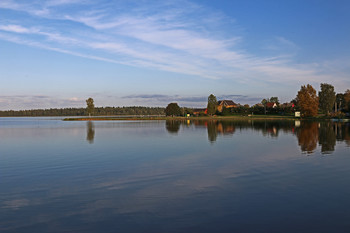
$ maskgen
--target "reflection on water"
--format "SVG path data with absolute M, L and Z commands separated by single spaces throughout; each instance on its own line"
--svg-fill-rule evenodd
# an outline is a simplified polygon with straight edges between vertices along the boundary
M 317 146 L 318 139 L 319 135 L 319 124 L 315 122 L 304 122 L 304 120 L 296 130 L 297 134 L 296 135 L 298 139 L 298 142 L 300 146 L 302 151 L 308 153 L 306 154 L 310 154 L 313 153 Z
M 218 132 L 218 128 L 216 122 L 212 121 L 207 121 L 205 125 L 206 125 L 208 134 L 208 140 L 212 143 L 216 141 Z
M 169 133 L 173 134 L 177 134 L 180 128 L 181 123 L 180 121 L 172 120 L 167 120 L 166 123 L 166 128 Z
M 91 145 L 94 141 L 95 134 L 94 123 L 91 121 L 87 121 L 87 134 L 86 139 Z
M 241 130 L 246 129 L 251 129 L 261 132 L 263 136 L 278 137 L 281 130 L 285 133 L 290 133 L 296 136 L 301 150 L 307 154 L 312 154 L 319 144 L 322 154 L 331 154 L 335 149 L 336 141 L 344 141 L 350 146 L 350 136 L 349 123 L 326 121 L 314 122 L 316 121 L 287 121 L 283 120 L 279 121 L 263 120 L 234 121 L 224 120 L 211 120 L 207 121 L 201 120 L 190 120 L 182 121 L 170 120 L 166 122 L 166 128 L 169 133 L 176 133 L 179 131 L 181 124 L 185 129 L 189 126 L 200 127 L 204 127 L 207 129 L 208 139 L 210 143 L 214 143 L 217 139 L 218 135 L 233 135 L 237 129 Z
M 31 118 L 0 119 L 0 232 L 72 232 L 76 233 L 151 232 L 181 233 L 188 232 L 210 233 L 215 232 L 281 232 L 285 233 L 306 232 L 328 233 L 332 232 L 347 232 L 350 228 L 350 185 L 350 137 L 349 124 L 328 121 L 322 122 L 300 121 L 151 121 L 121 121 L 67 122 L 59 120 Z M 335 156 L 300 156 L 301 151 L 307 154 L 331 153 Z

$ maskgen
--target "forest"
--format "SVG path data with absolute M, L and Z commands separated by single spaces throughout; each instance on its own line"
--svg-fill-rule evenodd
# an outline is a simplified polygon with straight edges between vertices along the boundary
M 12 110 L 0 111 L 0 116 L 5 117 L 15 116 L 22 117 L 48 116 L 84 116 L 88 115 L 86 108 L 52 108 L 50 109 L 43 109 L 21 110 Z M 164 115 L 164 108 L 158 107 L 151 107 L 134 106 L 130 107 L 94 107 L 94 116 L 102 116 L 123 115 Z

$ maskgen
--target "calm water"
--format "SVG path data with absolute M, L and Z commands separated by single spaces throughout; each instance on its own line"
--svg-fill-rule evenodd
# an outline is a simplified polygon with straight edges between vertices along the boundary
M 0 232 L 167 232 L 346 232 L 350 232 L 350 123 L 288 121 L 182 121 L 134 121 L 64 122 L 57 118 L 0 118 Z

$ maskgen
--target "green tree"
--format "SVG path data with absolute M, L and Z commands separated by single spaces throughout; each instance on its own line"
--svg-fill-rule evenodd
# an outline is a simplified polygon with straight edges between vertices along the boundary
M 300 107 L 302 115 L 307 117 L 310 116 L 316 116 L 318 112 L 318 108 L 319 102 L 316 92 L 316 91 L 311 85 L 307 84 L 307 86 L 301 86 L 301 88 L 296 97 L 299 108 Z
M 268 103 L 270 101 L 268 97 L 267 99 L 263 99 L 261 102 L 261 104 L 266 105 L 266 103 Z
M 215 114 L 216 110 L 217 110 L 217 106 L 218 104 L 216 96 L 215 96 L 212 94 L 210 94 L 208 98 L 207 111 L 208 114 L 211 115 Z
M 94 112 L 95 107 L 94 104 L 94 100 L 92 98 L 88 98 L 86 101 L 87 105 L 87 111 L 90 117 L 91 117 L 91 116 Z
M 166 116 L 177 116 L 181 115 L 182 112 L 180 108 L 177 103 L 171 103 L 166 107 L 165 112 Z
M 322 112 L 326 114 L 328 114 L 331 112 L 335 102 L 336 98 L 336 93 L 334 92 L 334 88 L 332 85 L 324 83 L 321 83 L 321 90 L 319 93 L 319 106 Z
M 344 94 L 340 93 L 336 94 L 336 106 L 335 110 L 337 111 L 341 111 L 342 110 L 345 103 Z
M 188 114 L 193 115 L 193 109 L 184 107 L 184 115 L 186 116 Z
M 271 97 L 269 102 L 273 102 L 274 103 L 279 104 L 279 101 L 278 97 Z
M 344 104 L 344 108 L 347 112 L 348 111 L 350 110 L 350 91 L 348 88 L 344 94 L 344 100 L 345 102 Z

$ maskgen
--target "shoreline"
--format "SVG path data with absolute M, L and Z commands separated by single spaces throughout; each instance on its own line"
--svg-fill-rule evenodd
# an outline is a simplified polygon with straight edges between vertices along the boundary
M 255 115 L 253 116 L 216 116 L 184 117 L 178 117 L 180 116 L 174 117 L 167 116 L 155 117 L 147 117 L 149 116 L 144 117 L 140 116 L 141 117 L 132 117 L 128 116 L 124 117 L 123 116 L 113 117 L 114 116 L 109 117 L 105 116 L 97 117 L 82 117 L 68 118 L 64 118 L 63 121 L 130 121 L 161 120 L 253 120 L 251 119 L 258 120 L 335 120 L 330 118 L 317 117 L 309 118 L 299 118 L 292 116 L 285 116 L 263 115 Z M 345 119 L 335 119 L 338 120 L 347 120 Z

